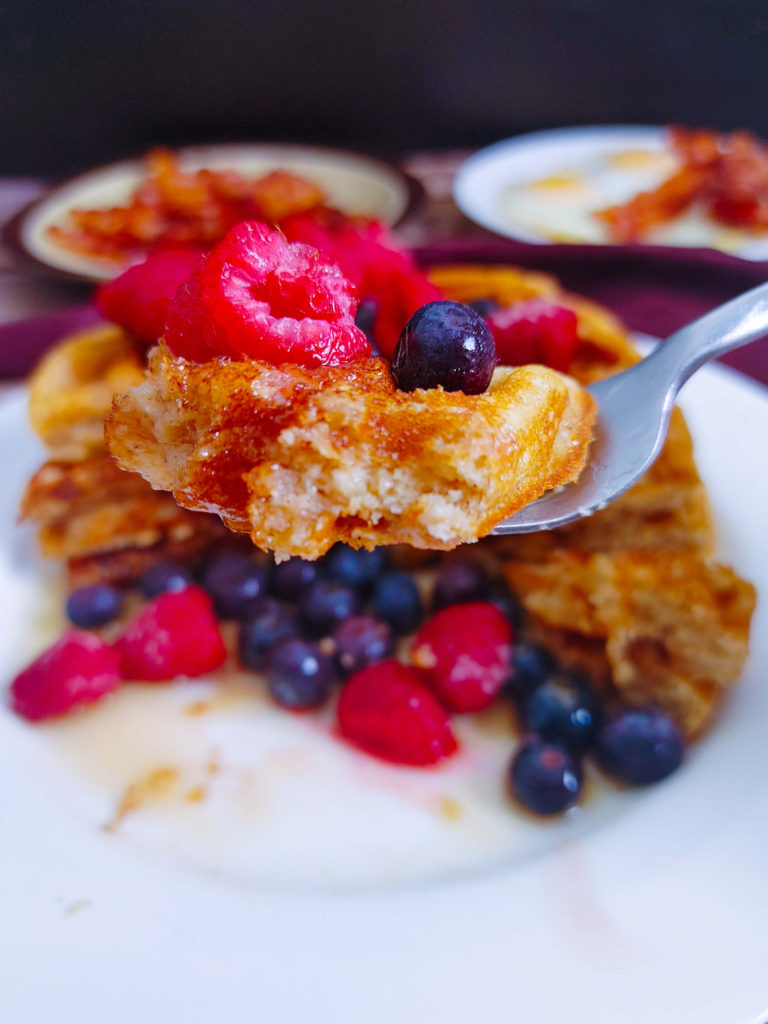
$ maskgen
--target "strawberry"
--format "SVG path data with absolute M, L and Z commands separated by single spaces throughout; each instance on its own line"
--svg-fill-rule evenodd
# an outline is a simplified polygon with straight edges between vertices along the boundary
M 438 612 L 422 626 L 415 639 L 412 655 L 413 664 L 419 669 L 422 680 L 449 710 L 459 712 L 476 712 L 488 706 L 498 694 L 509 676 L 512 644 L 512 630 L 504 614 L 493 603 L 477 601 L 448 607 Z
M 216 669 L 225 661 L 226 653 L 210 598 L 201 587 L 189 587 L 180 591 L 163 593 L 145 606 L 128 626 L 114 645 L 120 657 L 120 668 L 124 678 L 143 681 L 167 681 L 179 676 L 195 677 Z
M 445 710 L 422 684 L 414 670 L 394 660 L 386 660 L 362 669 L 350 677 L 341 692 L 337 710 L 338 729 L 343 737 L 369 754 L 394 763 L 421 766 L 431 765 L 453 754 L 458 748 Z
M 76 708 L 95 702 L 116 688 L 120 684 L 119 657 L 116 651 L 94 634 L 70 629 L 56 643 L 36 659 L 13 680 L 10 689 L 12 708 L 18 714 L 33 721 L 64 715 Z

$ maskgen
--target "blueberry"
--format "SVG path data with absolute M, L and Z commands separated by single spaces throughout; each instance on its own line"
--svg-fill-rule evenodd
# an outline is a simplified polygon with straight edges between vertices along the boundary
M 277 597 L 289 600 L 294 600 L 300 597 L 304 592 L 319 577 L 319 568 L 317 563 L 306 561 L 298 557 L 294 557 L 273 567 L 270 576 L 270 589 Z
M 527 728 L 548 740 L 562 743 L 570 749 L 579 752 L 586 750 L 594 739 L 599 719 L 599 706 L 593 694 L 576 680 L 563 675 L 551 677 L 533 690 L 525 700 L 522 713 Z
M 263 600 L 265 593 L 266 573 L 252 559 L 243 555 L 232 554 L 220 556 L 210 563 L 203 574 L 202 583 L 212 598 L 218 615 L 223 618 L 245 620 L 254 614 Z
M 523 607 L 517 598 L 507 586 L 501 580 L 492 583 L 483 598 L 496 606 L 507 619 L 514 630 L 519 630 L 524 622 L 525 614 Z
M 330 578 L 362 592 L 370 588 L 387 564 L 388 557 L 384 548 L 377 548 L 371 551 L 363 549 L 356 550 L 343 543 L 334 545 L 324 561 L 324 568 Z
M 496 300 L 489 298 L 483 298 L 470 301 L 467 305 L 484 318 L 495 312 L 500 308 L 499 304 Z
M 684 757 L 684 742 L 681 732 L 668 715 L 660 709 L 648 706 L 618 710 L 606 719 L 596 736 L 595 751 L 599 765 L 609 774 L 622 781 L 635 785 L 641 785 L 659 781 L 677 769 Z
M 252 618 L 240 625 L 238 635 L 238 644 L 240 660 L 243 665 L 254 670 L 260 670 L 265 666 L 269 652 L 278 643 L 298 633 L 299 629 L 297 616 L 294 610 L 272 599 L 266 599 Z
M 319 707 L 328 699 L 334 681 L 333 660 L 319 649 L 319 645 L 296 638 L 282 640 L 273 650 L 270 656 L 267 669 L 268 687 L 273 699 L 280 705 L 291 710 L 305 710 Z
M 194 581 L 191 571 L 181 563 L 168 560 L 155 563 L 147 568 L 140 576 L 139 585 L 145 597 L 151 599 L 164 592 L 177 592 L 191 585 Z
M 359 596 L 355 590 L 335 580 L 321 580 L 315 582 L 306 592 L 299 605 L 301 618 L 308 632 L 317 637 L 328 635 L 343 621 L 356 613 L 359 608 Z
M 388 623 L 396 634 L 402 635 L 415 631 L 421 624 L 423 617 L 423 607 L 420 592 L 412 577 L 404 572 L 391 572 L 382 576 L 375 586 L 372 599 L 373 610 L 378 617 Z
M 364 615 L 351 617 L 340 624 L 333 634 L 336 664 L 340 672 L 346 675 L 351 674 L 370 664 L 384 660 L 394 652 L 394 639 L 389 625 L 370 616 Z
M 495 343 L 489 327 L 480 315 L 468 306 L 453 301 L 439 301 L 429 303 L 418 310 L 403 328 L 394 351 L 391 370 L 396 387 L 403 391 L 441 386 L 447 391 L 462 391 L 467 395 L 480 394 L 486 391 L 490 383 L 496 361 Z
M 524 698 L 538 686 L 544 683 L 556 669 L 556 660 L 547 649 L 539 645 L 527 643 L 520 643 L 514 648 L 512 660 L 512 671 L 508 688 L 511 695 L 520 698 Z
M 71 592 L 66 602 L 66 613 L 71 622 L 76 626 L 83 628 L 92 628 L 102 626 L 117 617 L 122 607 L 122 598 L 118 591 L 114 588 L 104 584 L 95 584 L 78 588 Z
M 582 785 L 582 772 L 579 760 L 562 746 L 534 737 L 524 742 L 515 754 L 510 765 L 510 786 L 512 794 L 524 807 L 541 815 L 557 814 L 568 808 L 578 799 Z
M 364 332 L 371 343 L 375 343 L 374 334 L 374 325 L 378 310 L 378 304 L 375 299 L 369 298 L 363 298 L 359 304 L 355 316 L 355 324 Z
M 482 566 L 473 560 L 465 559 L 456 559 L 442 566 L 435 583 L 432 598 L 433 609 L 437 610 L 455 604 L 465 603 L 485 599 L 488 587 L 488 577 Z

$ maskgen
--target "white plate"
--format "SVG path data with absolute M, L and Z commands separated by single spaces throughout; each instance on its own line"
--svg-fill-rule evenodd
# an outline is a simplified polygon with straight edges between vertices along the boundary
M 68 725 L 35 727 L 0 712 L 0 813 L 2 820 L 0 1018 L 17 1024 L 123 1022 L 285 1021 L 289 1024 L 508 1023 L 543 1024 L 762 1024 L 768 1004 L 768 947 L 764 939 L 768 897 L 768 775 L 764 765 L 768 726 L 768 625 L 763 601 L 754 622 L 752 659 L 720 722 L 670 781 L 642 792 L 600 795 L 569 820 L 552 826 L 528 822 L 497 799 L 499 738 L 469 731 L 470 755 L 456 767 L 427 774 L 379 766 L 333 742 L 313 720 L 270 710 L 254 696 L 248 714 L 188 718 L 187 738 L 217 741 L 231 784 L 271 742 L 281 748 L 250 797 L 267 812 L 261 823 L 234 820 L 231 785 L 210 808 L 159 806 L 111 835 L 100 828 L 114 804 L 116 777 L 97 768 L 122 764 L 109 715 L 118 707 L 128 713 L 121 739 L 131 759 L 146 751 L 173 760 L 180 752 L 178 702 L 193 700 L 206 683 L 130 690 L 127 703 L 97 708 Z M 722 530 L 722 555 L 768 592 L 765 510 L 768 506 L 767 392 L 726 369 L 707 369 L 683 393 L 700 463 Z M 0 402 L 5 484 L 0 512 L 0 671 L 6 679 L 58 628 L 50 611 L 58 602 L 52 573 L 42 574 L 30 534 L 13 526 L 19 489 L 41 454 L 24 423 L 24 398 L 20 391 Z M 476 801 L 455 822 L 434 813 L 436 795 L 461 793 L 459 773 L 470 780 L 462 798 Z M 270 740 L 255 726 L 262 718 L 285 732 Z
M 454 200 L 465 215 L 482 226 L 501 235 L 527 242 L 547 244 L 554 240 L 579 241 L 590 244 L 606 244 L 608 238 L 588 212 L 626 201 L 636 193 L 656 186 L 669 172 L 653 174 L 606 169 L 605 160 L 616 154 L 636 150 L 661 154 L 667 151 L 664 128 L 645 126 L 601 126 L 597 127 L 573 127 L 534 132 L 498 142 L 472 155 L 461 167 L 454 183 Z M 759 237 L 719 226 L 694 209 L 673 224 L 658 228 L 648 240 L 655 244 L 718 248 L 750 260 L 768 260 L 768 236 Z M 552 191 L 537 198 L 522 187 L 573 170 L 587 186 L 574 200 L 563 189 L 558 200 Z M 510 208 L 510 195 L 514 196 L 515 206 Z
M 410 181 L 392 166 L 361 155 L 317 147 L 257 144 L 232 144 L 191 147 L 179 151 L 181 169 L 193 171 L 205 168 L 236 171 L 248 177 L 258 177 L 276 169 L 285 169 L 320 185 L 326 192 L 331 205 L 351 214 L 379 218 L 392 225 L 403 217 L 412 199 Z M 47 234 L 49 226 L 66 224 L 68 211 L 74 208 L 88 209 L 107 208 L 126 203 L 147 172 L 142 160 L 131 160 L 92 170 L 56 187 L 31 207 L 15 227 L 14 239 L 24 252 L 38 262 L 62 272 L 92 280 L 107 280 L 116 273 L 114 263 L 69 252 L 50 240 Z

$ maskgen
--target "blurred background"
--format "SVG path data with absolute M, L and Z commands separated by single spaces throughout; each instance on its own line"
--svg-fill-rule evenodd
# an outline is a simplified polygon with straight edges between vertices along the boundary
M 191 0 L 74 2 L 70 0 L 30 0 L 5 6 L 0 18 L 4 50 L 0 68 L 0 173 L 54 177 L 145 150 L 149 145 L 232 140 L 289 140 L 345 146 L 391 156 L 422 148 L 471 148 L 529 129 L 580 123 L 682 123 L 728 129 L 743 127 L 768 135 L 768 109 L 764 85 L 768 54 L 768 3 L 764 0 L 543 0 L 534 3 L 487 0 L 423 2 L 416 0 L 320 0 Z

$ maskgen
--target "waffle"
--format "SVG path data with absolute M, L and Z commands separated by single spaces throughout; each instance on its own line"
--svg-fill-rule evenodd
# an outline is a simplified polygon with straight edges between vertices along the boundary
M 753 587 L 712 559 L 713 524 L 706 493 L 695 466 L 691 441 L 682 414 L 676 410 L 660 458 L 637 485 L 599 514 L 554 532 L 484 539 L 474 549 L 492 571 L 504 573 L 528 611 L 524 637 L 550 647 L 566 665 L 583 668 L 597 685 L 634 703 L 655 702 L 676 716 L 689 736 L 699 735 L 713 720 L 741 669 L 748 650 L 749 626 L 755 599 Z M 81 402 L 82 375 L 65 365 L 92 347 L 80 335 L 80 345 L 63 342 L 40 367 L 59 367 L 58 373 L 37 371 L 30 384 L 39 406 L 32 422 L 56 451 L 79 452 L 78 461 L 52 461 L 30 481 L 23 512 L 40 525 L 47 554 L 68 557 L 73 584 L 102 580 L 131 580 L 152 560 L 172 556 L 195 558 L 212 543 L 221 543 L 219 517 L 178 508 L 170 495 L 154 491 L 139 475 L 122 473 L 104 459 L 101 422 L 111 403 L 113 385 L 90 390 L 90 404 Z M 506 267 L 453 266 L 437 269 L 431 275 L 449 297 L 463 302 L 490 296 L 503 304 L 543 295 L 576 311 L 581 345 L 571 372 L 583 384 L 630 366 L 638 357 L 619 321 L 599 306 L 563 292 L 552 277 Z M 105 353 L 101 372 L 90 380 L 111 380 L 127 350 L 118 344 Z M 398 563 L 418 573 L 427 553 L 404 547 L 396 552 Z M 55 381 L 59 412 L 43 416 Z M 76 440 L 85 419 L 91 421 L 88 445 Z
M 278 367 L 252 360 L 196 364 L 173 355 L 161 344 L 152 354 L 144 383 L 116 399 L 106 426 L 107 447 L 123 468 L 138 472 L 156 488 L 172 491 L 177 501 L 187 508 L 216 512 L 231 529 L 249 532 L 255 546 L 273 551 L 278 560 L 294 555 L 315 560 L 339 540 L 357 546 L 406 543 L 419 548 L 447 550 L 486 534 L 492 526 L 547 490 L 575 479 L 585 464 L 595 403 L 572 379 L 542 366 L 497 369 L 487 393 L 475 396 L 435 389 L 405 393 L 394 387 L 386 360 L 371 358 L 338 367 L 305 368 L 290 363 Z
M 29 382 L 29 418 L 34 431 L 45 443 L 51 458 L 61 461 L 76 461 L 104 451 L 103 421 L 111 406 L 113 395 L 138 383 L 143 377 L 145 358 L 142 350 L 136 342 L 120 328 L 108 324 L 69 337 L 52 349 L 39 363 Z

